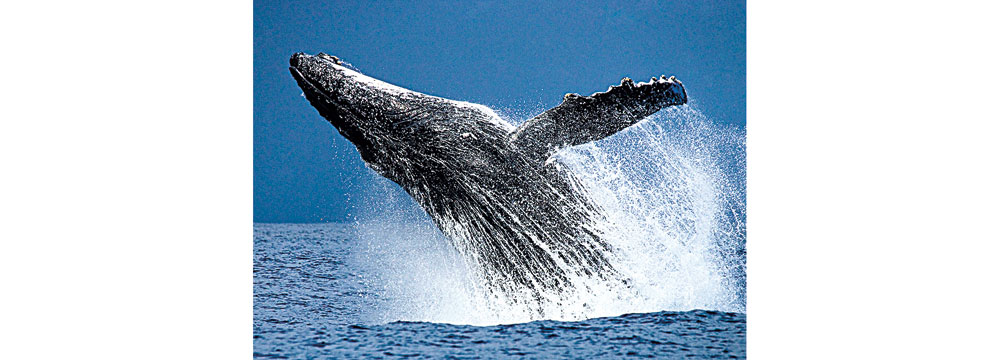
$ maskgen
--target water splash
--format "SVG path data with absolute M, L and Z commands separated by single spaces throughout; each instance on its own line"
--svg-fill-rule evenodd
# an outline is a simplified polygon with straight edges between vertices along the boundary
M 605 281 L 580 275 L 571 278 L 575 291 L 545 300 L 542 304 L 545 319 L 574 320 L 627 313 L 703 309 L 745 312 L 745 137 L 742 128 L 718 126 L 690 105 L 663 110 L 648 119 L 608 139 L 562 151 L 556 157 L 560 163 L 578 175 L 593 201 L 603 209 L 608 218 L 597 225 L 613 249 L 608 257 L 622 277 Z M 367 285 L 379 290 L 379 305 L 372 322 L 404 320 L 483 325 L 537 320 L 540 313 L 528 305 L 527 294 L 501 294 L 486 288 L 474 260 L 453 248 L 422 210 L 399 187 L 372 172 L 376 189 L 365 204 L 356 227 L 360 240 L 357 263 L 371 270 Z
M 744 135 L 741 130 L 714 125 L 701 113 L 690 107 L 680 107 L 662 112 L 608 141 L 582 146 L 560 155 L 563 162 L 575 170 L 588 186 L 593 199 L 606 210 L 609 218 L 605 225 L 611 241 L 617 246 L 615 267 L 632 281 L 626 300 L 627 312 L 703 309 L 741 312 L 745 310 L 745 250 Z

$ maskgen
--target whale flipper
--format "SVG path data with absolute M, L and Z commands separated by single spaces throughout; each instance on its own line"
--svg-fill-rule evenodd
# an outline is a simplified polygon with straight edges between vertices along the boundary
M 649 82 L 634 83 L 630 78 L 624 78 L 620 85 L 610 87 L 607 91 L 595 93 L 589 96 L 582 96 L 575 94 L 567 94 L 561 104 L 540 114 L 521 125 L 511 134 L 510 139 L 513 145 L 535 160 L 543 162 L 558 149 L 603 139 L 636 123 L 664 107 L 685 104 L 688 100 L 682 83 L 673 77 L 662 76 L 658 79 L 653 77 Z
M 515 128 L 485 106 L 436 97 L 396 86 L 363 74 L 344 65 L 340 59 L 323 53 L 314 56 L 298 53 L 289 58 L 289 70 L 305 97 L 326 121 L 355 146 L 362 160 L 374 171 L 400 185 L 427 214 L 458 251 L 477 265 L 472 270 L 485 281 L 485 288 L 495 294 L 511 294 L 513 302 L 526 301 L 528 306 L 542 316 L 543 302 L 567 299 L 578 285 L 574 278 L 622 279 L 610 260 L 612 246 L 606 241 L 605 216 L 571 170 L 556 166 L 536 166 L 555 150 L 604 138 L 637 122 L 665 106 L 686 103 L 684 88 L 677 80 L 662 78 L 635 85 L 628 79 L 604 92 L 586 96 L 567 96 L 563 103 Z

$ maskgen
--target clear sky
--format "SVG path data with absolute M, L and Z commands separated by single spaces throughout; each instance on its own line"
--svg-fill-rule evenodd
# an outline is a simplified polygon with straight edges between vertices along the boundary
M 478 103 L 507 111 L 540 111 L 558 104 L 568 91 L 585 95 L 602 90 L 628 76 L 639 82 L 663 74 L 682 80 L 693 103 L 715 122 L 745 126 L 746 101 L 746 14 L 744 1 L 664 2 L 642 1 L 626 4 L 581 1 L 409 2 L 281 1 L 254 1 L 254 222 L 316 222 L 349 220 L 352 195 L 366 188 L 368 176 L 354 146 L 345 140 L 309 105 L 287 70 L 290 54 L 325 52 L 342 58 L 369 76 L 428 94 Z

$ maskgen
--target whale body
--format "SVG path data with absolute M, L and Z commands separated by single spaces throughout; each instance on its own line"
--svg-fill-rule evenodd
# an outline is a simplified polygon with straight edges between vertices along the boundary
M 601 226 L 605 214 L 593 202 L 578 179 L 551 155 L 560 149 L 605 138 L 644 119 L 664 107 L 685 104 L 688 98 L 681 81 L 663 76 L 638 84 L 627 78 L 605 91 L 586 96 L 567 94 L 562 103 L 516 127 L 501 119 L 494 111 L 485 106 L 423 94 L 380 81 L 344 66 L 338 58 L 322 53 L 314 56 L 298 53 L 291 57 L 289 70 L 311 105 L 356 147 L 368 167 L 402 187 L 421 206 L 458 251 L 477 263 L 490 291 L 528 293 L 539 302 L 545 293 L 558 294 L 574 288 L 571 280 L 575 275 L 613 279 L 617 272 L 608 262 L 609 245 Z

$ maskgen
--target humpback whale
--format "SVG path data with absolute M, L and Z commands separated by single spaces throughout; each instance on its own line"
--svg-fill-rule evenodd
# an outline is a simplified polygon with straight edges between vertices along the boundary
M 606 230 L 599 225 L 605 216 L 573 173 L 561 166 L 553 155 L 560 149 L 605 138 L 638 122 L 665 107 L 686 104 L 687 96 L 681 81 L 664 76 L 635 84 L 629 77 L 605 91 L 586 96 L 568 93 L 560 104 L 515 127 L 486 106 L 427 95 L 380 81 L 347 67 L 339 58 L 322 53 L 314 56 L 298 52 L 291 57 L 289 70 L 309 102 L 340 134 L 354 144 L 367 166 L 402 187 L 426 212 L 455 248 L 479 265 L 489 291 L 529 293 L 539 302 L 544 294 L 559 294 L 573 288 L 572 277 L 585 276 L 614 279 L 617 272 L 610 264 Z

